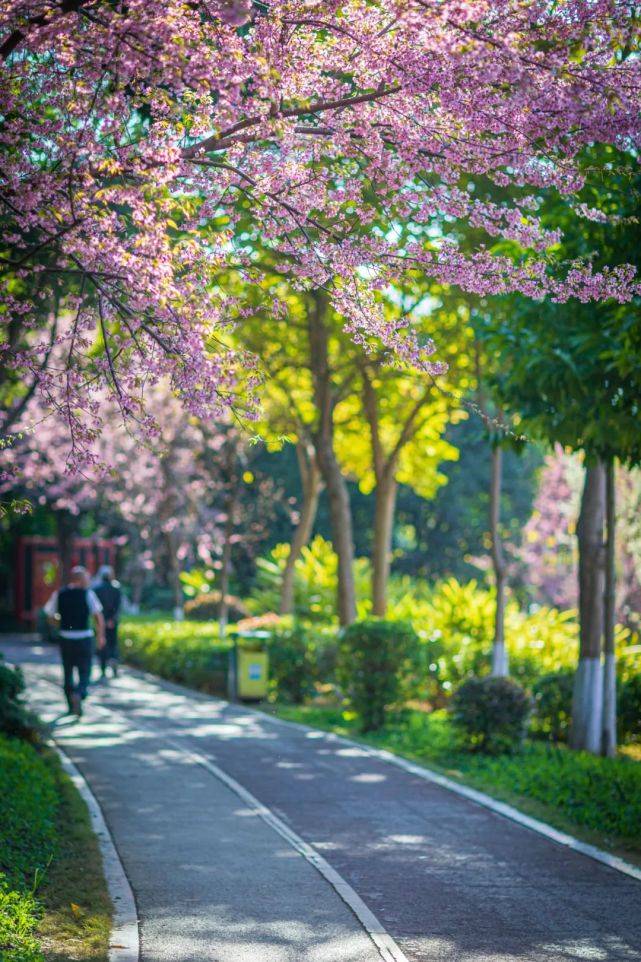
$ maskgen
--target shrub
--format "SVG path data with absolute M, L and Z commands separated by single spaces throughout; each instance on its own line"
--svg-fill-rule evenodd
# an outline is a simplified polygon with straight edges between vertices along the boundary
M 429 589 L 414 586 L 407 578 L 391 581 L 391 601 L 388 617 L 410 621 L 419 634 L 423 647 L 427 670 L 429 696 L 436 705 L 445 704 L 449 694 L 467 678 L 487 675 L 490 670 L 490 655 L 494 630 L 495 597 L 493 589 L 482 588 L 475 580 L 463 583 L 451 578 L 438 582 Z M 542 674 L 573 667 L 576 661 L 578 629 L 575 612 L 542 607 L 528 612 L 521 611 L 512 598 L 507 604 L 505 630 L 512 675 L 527 688 Z
M 546 674 L 536 681 L 532 687 L 533 707 L 532 732 L 553 742 L 567 742 L 571 720 L 574 674 L 571 670 Z
M 272 689 L 279 699 L 300 705 L 313 691 L 316 678 L 316 664 L 314 646 L 307 631 L 300 625 L 285 625 L 272 631 L 268 648 L 269 652 L 270 678 Z
M 410 679 L 414 677 L 418 644 L 418 638 L 412 627 L 408 623 L 372 619 L 357 622 L 345 629 L 340 638 L 338 657 L 338 668 L 339 678 L 350 698 L 354 709 L 359 714 L 361 730 L 365 732 L 379 729 L 384 724 L 386 708 L 402 700 L 406 694 Z
M 618 695 L 617 718 L 619 737 L 623 740 L 632 740 L 641 738 L 641 674 L 630 675 L 627 679 L 620 683 Z
M 283 617 L 275 625 L 272 619 L 265 627 L 270 629 L 269 651 L 272 692 L 278 699 L 299 705 L 315 692 L 317 684 L 336 684 L 337 632 L 333 627 L 293 621 L 290 617 Z
M 184 608 L 185 617 L 190 620 L 203 621 L 218 619 L 221 595 L 219 591 L 215 590 L 203 594 L 199 594 L 185 603 Z M 228 606 L 228 617 L 230 622 L 235 622 L 248 616 L 248 611 L 242 600 L 234 596 L 227 595 Z
M 220 639 L 217 624 L 209 622 L 179 622 L 145 618 L 125 620 L 122 625 L 122 648 L 124 657 L 128 663 L 166 678 L 224 698 L 227 693 L 227 677 L 228 655 L 232 643 L 227 639 Z
M 0 732 L 22 738 L 32 739 L 36 737 L 38 730 L 38 723 L 36 717 L 31 713 L 23 702 L 22 697 L 25 687 L 23 675 L 20 668 L 12 668 L 4 663 L 0 654 Z
M 467 679 L 454 694 L 450 706 L 453 721 L 469 750 L 492 754 L 511 752 L 519 748 L 524 738 L 531 705 L 529 697 L 519 684 L 508 678 L 485 677 Z

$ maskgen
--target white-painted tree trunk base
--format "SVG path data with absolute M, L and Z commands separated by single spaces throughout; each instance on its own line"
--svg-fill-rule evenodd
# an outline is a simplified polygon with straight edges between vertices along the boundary
M 495 643 L 492 650 L 492 659 L 491 674 L 495 677 L 506 677 L 509 673 L 509 667 L 507 650 L 504 643 L 497 644 Z
M 601 748 L 603 709 L 603 671 L 601 658 L 580 658 L 575 677 L 573 699 L 571 744 L 573 748 L 580 749 L 596 754 L 600 754 Z
M 610 653 L 605 656 L 603 680 L 603 729 L 602 751 L 607 757 L 614 757 L 616 753 L 617 742 L 616 733 L 616 659 L 614 654 Z
M 184 610 L 182 606 L 175 606 L 173 610 L 173 616 L 175 621 L 183 621 L 185 617 Z

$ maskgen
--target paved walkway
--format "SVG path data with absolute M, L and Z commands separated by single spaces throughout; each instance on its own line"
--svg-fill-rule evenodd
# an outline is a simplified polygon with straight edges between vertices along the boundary
M 302 858 L 189 753 L 198 752 L 243 785 L 326 858 L 374 912 L 411 962 L 549 962 L 561 960 L 632 962 L 641 958 L 641 883 L 567 849 L 371 755 L 366 749 L 350 748 L 325 735 L 294 728 L 244 709 L 126 672 L 117 681 L 95 689 L 86 721 L 58 726 L 56 737 L 89 781 L 104 810 L 135 893 L 142 922 L 142 962 L 373 962 L 381 957 L 351 912 L 326 881 Z M 50 682 L 59 675 L 51 648 L 3 645 L 9 659 L 22 662 L 34 686 L 34 702 L 48 718 L 62 709 L 61 693 Z

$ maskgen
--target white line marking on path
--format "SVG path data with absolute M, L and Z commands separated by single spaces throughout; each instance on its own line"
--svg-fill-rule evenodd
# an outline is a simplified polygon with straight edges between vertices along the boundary
M 89 710 L 105 716 L 116 715 L 126 719 L 133 727 L 151 734 L 170 746 L 180 755 L 201 766 L 223 783 L 257 813 L 259 817 L 275 831 L 321 874 L 355 915 L 376 947 L 384 962 L 410 962 L 382 924 L 357 893 L 327 861 L 310 845 L 294 832 L 270 809 L 222 769 L 203 755 L 188 748 L 163 733 L 129 719 L 122 710 L 109 708 L 94 702 Z M 122 943 L 110 949 L 109 962 L 139 962 L 139 935 L 134 897 L 98 802 L 85 779 L 73 763 L 56 744 L 63 765 L 86 801 L 102 848 L 104 837 L 107 847 L 103 852 L 106 875 L 114 907 L 116 924 L 112 933 L 112 942 Z M 118 909 L 119 903 L 128 908 L 119 918 Z M 50 679 L 40 677 L 49 686 L 54 684 Z M 132 950 L 135 929 L 135 956 Z M 110 855 L 115 857 L 115 863 L 109 863 Z M 112 877 L 115 885 L 112 894 Z M 125 953 L 131 945 L 130 954 Z
M 308 732 L 320 732 L 330 739 L 364 751 L 370 755 L 391 764 L 427 781 L 435 784 L 539 834 L 560 845 L 567 847 L 603 864 L 616 871 L 641 881 L 641 869 L 619 857 L 561 831 L 546 823 L 522 813 L 510 805 L 502 802 L 482 792 L 457 782 L 425 766 L 417 764 L 386 750 L 373 748 L 364 743 L 357 742 L 335 733 L 279 718 L 255 709 L 243 708 L 263 717 L 274 724 L 292 727 Z
M 185 747 L 171 738 L 164 737 L 165 743 L 173 747 L 177 753 L 204 768 L 222 782 L 251 808 L 268 825 L 306 859 L 325 879 L 329 883 L 358 919 L 376 946 L 384 962 L 410 962 L 405 955 L 381 923 L 356 892 L 328 862 L 310 845 L 291 829 L 268 807 L 262 803 L 249 791 L 217 765 L 201 754 Z
M 85 778 L 67 755 L 56 743 L 51 742 L 58 754 L 63 768 L 74 784 L 88 808 L 93 830 L 98 839 L 103 861 L 104 871 L 110 897 L 114 907 L 113 926 L 110 934 L 109 955 L 109 962 L 139 962 L 140 954 L 140 943 L 137 912 L 133 892 L 99 804 Z
M 636 880 L 641 882 L 641 868 L 595 846 L 584 842 L 520 811 L 512 806 L 482 792 L 455 781 L 424 765 L 417 764 L 384 749 L 376 749 L 364 743 L 355 741 L 332 732 L 277 717 L 266 712 L 190 689 L 185 686 L 162 679 L 148 672 L 128 667 L 129 675 L 141 677 L 149 683 L 172 689 L 186 697 L 196 695 L 199 700 L 211 700 L 227 706 L 251 713 L 274 725 L 294 728 L 306 732 L 319 733 L 331 740 L 362 750 L 374 757 L 387 762 L 431 783 L 435 784 L 545 837 L 549 840 L 584 855 Z

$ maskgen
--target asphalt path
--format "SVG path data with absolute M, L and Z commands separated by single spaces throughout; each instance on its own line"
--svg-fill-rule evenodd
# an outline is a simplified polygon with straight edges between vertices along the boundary
M 59 722 L 55 737 L 86 777 L 101 804 L 133 888 L 142 919 L 142 962 L 214 960 L 229 962 L 369 962 L 382 957 L 357 920 L 328 883 L 275 832 L 240 803 L 227 786 L 195 761 L 204 757 L 246 789 L 324 857 L 374 913 L 410 962 L 545 962 L 568 960 L 628 962 L 641 959 L 641 883 L 384 761 L 367 750 L 152 678 L 125 671 L 115 682 L 93 688 L 88 718 L 79 723 Z M 48 719 L 63 709 L 54 650 L 25 645 L 4 645 L 7 657 L 22 663 L 31 682 L 33 702 Z

